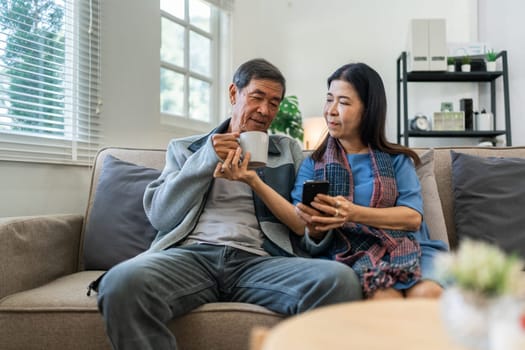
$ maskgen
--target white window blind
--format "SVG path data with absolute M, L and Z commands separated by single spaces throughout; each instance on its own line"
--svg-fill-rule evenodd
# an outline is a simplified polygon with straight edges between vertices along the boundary
M 0 0 L 0 159 L 5 160 L 86 165 L 91 163 L 100 143 L 101 133 L 99 122 L 100 93 L 100 5 L 99 0 Z

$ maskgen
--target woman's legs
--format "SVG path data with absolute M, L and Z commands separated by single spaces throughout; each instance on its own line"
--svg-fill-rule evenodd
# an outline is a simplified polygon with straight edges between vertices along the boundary
M 406 298 L 439 298 L 443 292 L 443 288 L 437 283 L 433 281 L 429 280 L 421 280 L 413 286 L 405 291 Z
M 402 291 L 397 290 L 393 288 L 389 288 L 385 289 L 377 290 L 372 296 L 368 298 L 368 300 L 372 300 L 391 299 L 396 299 L 403 298 L 404 296 Z

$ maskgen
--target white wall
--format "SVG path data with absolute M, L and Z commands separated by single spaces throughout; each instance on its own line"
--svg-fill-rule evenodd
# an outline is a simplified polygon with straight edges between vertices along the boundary
M 89 185 L 89 171 L 86 167 L 45 164 L 36 164 L 16 162 L 0 161 L 0 217 L 64 213 L 75 213 L 84 214 L 86 207 Z
M 159 66 L 160 58 L 160 33 L 159 2 L 150 0 L 116 0 L 106 1 L 102 0 L 102 79 L 103 97 L 102 116 L 104 132 L 104 141 L 106 145 L 129 147 L 144 147 L 165 148 L 169 140 L 175 135 L 186 134 L 182 131 L 160 124 L 160 70 Z
M 453 42 L 467 42 L 477 39 L 477 2 L 469 0 L 456 1 L 452 0 L 402 0 L 398 1 L 376 0 L 287 0 L 245 0 L 236 2 L 236 16 L 234 20 L 234 63 L 238 64 L 244 60 L 256 56 L 266 57 L 280 67 L 288 80 L 288 93 L 298 95 L 303 117 L 320 116 L 326 92 L 326 78 L 337 68 L 346 63 L 362 61 L 376 69 L 384 80 L 388 100 L 387 135 L 390 140 L 396 141 L 396 60 L 402 51 L 406 50 L 409 22 L 413 18 L 445 18 L 447 25 L 447 40 Z M 428 97 L 442 95 L 444 89 L 453 90 L 457 96 L 472 97 L 472 86 L 449 86 L 424 84 L 424 89 L 420 84 L 417 88 L 409 87 L 410 100 L 418 102 L 410 106 L 409 110 L 430 114 L 439 110 L 441 98 L 436 101 Z
M 491 44 L 496 51 L 503 50 L 507 50 L 509 71 L 509 91 L 512 129 L 512 141 L 513 145 L 525 145 L 525 106 L 524 102 L 525 98 L 525 44 L 525 28 L 523 25 L 525 10 L 525 2 L 518 0 L 479 0 L 479 36 L 480 40 Z M 498 118 L 497 125 L 503 125 L 503 102 L 501 99 L 497 111 Z
M 477 40 L 478 16 L 478 1 L 474 0 L 286 0 L 237 0 L 235 4 L 233 47 L 233 66 L 251 57 L 265 57 L 281 68 L 287 77 L 289 93 L 298 95 L 304 117 L 320 115 L 326 90 L 325 79 L 336 67 L 351 61 L 363 61 L 374 67 L 382 76 L 386 86 L 389 105 L 388 119 L 389 139 L 395 140 L 395 60 L 405 46 L 409 18 L 446 18 L 448 41 L 464 41 Z M 187 135 L 188 131 L 160 126 L 159 118 L 159 60 L 160 24 L 157 0 L 102 0 L 102 56 L 103 94 L 102 117 L 105 145 L 163 148 L 172 137 Z M 0 162 L 0 217 L 10 216 L 57 213 L 84 213 L 88 194 L 90 169 L 78 167 L 8 162 Z M 480 40 L 494 43 L 495 48 L 509 50 L 511 78 L 511 97 L 513 121 L 513 141 L 515 145 L 525 144 L 525 124 L 518 116 L 525 114 L 520 99 L 525 73 L 519 64 L 525 61 L 523 50 L 517 46 L 523 42 L 523 31 L 519 14 L 524 12 L 520 0 L 479 0 L 479 26 L 488 30 L 480 30 Z M 424 107 L 427 94 L 441 96 L 444 88 L 431 87 L 415 99 Z M 464 93 L 469 93 L 467 86 Z

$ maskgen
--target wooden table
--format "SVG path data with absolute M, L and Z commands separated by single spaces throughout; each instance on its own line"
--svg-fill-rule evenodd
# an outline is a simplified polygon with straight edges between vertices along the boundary
M 383 350 L 387 349 L 400 350 L 464 350 L 466 349 L 454 343 L 444 329 L 440 313 L 440 300 L 418 299 L 407 300 L 398 300 L 366 301 L 348 303 L 324 307 L 290 318 L 280 323 L 271 330 L 265 338 L 262 350 L 305 350 L 330 349 Z

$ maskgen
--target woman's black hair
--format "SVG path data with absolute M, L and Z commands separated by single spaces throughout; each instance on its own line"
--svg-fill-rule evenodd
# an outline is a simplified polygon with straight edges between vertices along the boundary
M 344 81 L 351 84 L 357 93 L 364 106 L 363 115 L 361 119 L 359 134 L 362 142 L 365 145 L 390 154 L 404 154 L 412 158 L 416 165 L 420 164 L 420 159 L 416 152 L 407 147 L 397 144 L 391 143 L 386 140 L 385 132 L 387 105 L 386 95 L 384 85 L 380 76 L 374 69 L 363 63 L 351 63 L 338 68 L 327 80 L 328 89 L 333 80 L 337 80 Z M 329 136 L 328 134 L 318 148 L 313 152 L 312 157 L 315 160 L 321 160 L 326 148 Z

